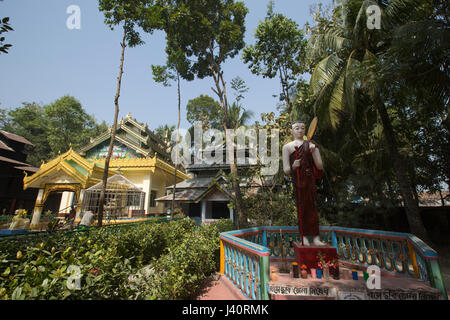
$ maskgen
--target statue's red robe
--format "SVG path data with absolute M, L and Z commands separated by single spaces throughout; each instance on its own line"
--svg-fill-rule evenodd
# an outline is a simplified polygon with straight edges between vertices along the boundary
M 309 147 L 309 141 L 305 141 L 301 146 L 295 148 L 296 151 L 290 154 L 290 159 L 291 173 L 294 184 L 294 195 L 296 200 L 299 223 L 299 229 L 300 235 L 303 230 L 303 236 L 310 236 L 314 237 L 319 235 L 319 224 L 317 208 L 316 191 L 316 179 L 320 179 L 323 175 L 323 171 L 318 169 L 314 163 L 311 151 Z M 298 159 L 300 160 L 299 176 L 300 180 L 300 185 L 297 184 L 297 170 L 292 170 L 293 162 Z M 302 222 L 303 227 L 301 229 L 301 222 Z

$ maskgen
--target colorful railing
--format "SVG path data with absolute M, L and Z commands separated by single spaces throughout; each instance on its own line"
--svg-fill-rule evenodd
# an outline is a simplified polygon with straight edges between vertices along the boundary
M 232 232 L 234 231 L 220 234 L 220 273 L 226 275 L 243 294 L 248 298 L 254 300 L 268 300 L 267 282 L 269 281 L 269 250 L 261 245 L 239 238 L 239 232 Z
M 363 267 L 367 267 L 371 265 L 377 265 L 382 271 L 402 276 L 415 278 L 425 281 L 431 286 L 440 290 L 444 299 L 447 299 L 447 294 L 439 264 L 437 253 L 425 243 L 412 234 L 336 227 L 321 227 L 320 231 L 322 240 L 337 248 L 340 261 Z M 294 258 L 293 243 L 299 240 L 298 227 L 260 227 L 229 232 L 221 234 L 221 261 L 226 267 L 220 270 L 248 297 L 252 299 L 257 299 L 258 295 L 244 291 L 242 287 L 246 290 L 246 282 L 241 281 L 242 277 L 269 281 L 269 268 L 248 268 L 247 259 L 254 261 L 259 260 L 261 266 L 263 259 L 278 260 L 284 258 L 289 260 Z M 261 290 L 267 284 L 259 284 Z M 262 300 L 267 296 L 261 293 Z

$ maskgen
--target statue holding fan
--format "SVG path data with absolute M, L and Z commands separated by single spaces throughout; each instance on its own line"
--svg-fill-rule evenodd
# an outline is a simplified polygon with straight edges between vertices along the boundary
M 320 241 L 319 232 L 319 224 L 316 195 L 316 179 L 322 178 L 323 174 L 323 165 L 319 149 L 311 140 L 315 132 L 317 124 L 317 118 L 314 118 L 308 130 L 308 136 L 305 137 L 306 127 L 304 122 L 296 122 L 292 124 L 292 135 L 294 140 L 283 146 L 282 152 L 284 173 L 292 177 L 294 185 L 294 194 L 297 206 L 301 244 L 306 247 L 310 245 L 308 237 L 312 237 L 314 245 L 319 246 L 327 245 Z

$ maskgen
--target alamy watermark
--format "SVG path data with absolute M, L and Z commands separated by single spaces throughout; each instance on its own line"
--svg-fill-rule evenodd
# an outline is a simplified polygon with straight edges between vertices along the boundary
M 69 30 L 73 30 L 75 29 L 80 30 L 81 28 L 81 10 L 79 6 L 77 5 L 71 5 L 66 9 L 66 13 L 71 15 L 67 18 L 66 23 L 66 25 Z
M 367 27 L 370 31 L 375 29 L 380 30 L 381 28 L 381 10 L 379 6 L 377 5 L 371 5 L 366 8 L 367 23 Z
M 365 9 L 366 17 L 366 25 L 369 30 L 373 30 L 375 29 L 380 30 L 381 28 L 381 19 L 382 15 L 381 13 L 381 9 L 378 5 L 374 4 L 367 6 L 366 11 Z M 333 0 L 334 5 L 339 5 L 343 6 L 344 4 L 347 0 Z M 343 11 L 342 13 L 342 18 L 344 22 L 345 20 L 345 15 Z
M 69 290 L 81 290 L 81 281 L 82 275 L 80 266 L 70 265 L 67 270 L 67 271 L 70 275 L 66 281 L 66 285 Z
M 367 267 L 367 272 L 369 276 L 366 282 L 366 285 L 369 290 L 377 289 L 381 289 L 381 271 L 379 267 L 375 265 L 374 265 Z
M 191 143 L 192 139 L 191 134 L 186 129 L 181 129 L 172 133 L 171 139 L 175 144 L 171 154 L 172 161 L 177 164 L 182 163 L 186 165 L 195 164 L 218 165 L 235 163 L 238 165 L 255 165 L 259 164 L 262 166 L 261 170 L 261 174 L 265 176 L 273 176 L 278 172 L 279 166 L 279 130 L 274 129 L 269 132 L 265 129 L 257 130 L 251 128 L 247 129 L 243 127 L 235 130 L 229 129 L 225 132 L 214 129 L 204 131 L 201 122 L 195 122 L 194 127 L 194 144 L 193 149 Z M 195 153 L 192 161 L 192 152 Z

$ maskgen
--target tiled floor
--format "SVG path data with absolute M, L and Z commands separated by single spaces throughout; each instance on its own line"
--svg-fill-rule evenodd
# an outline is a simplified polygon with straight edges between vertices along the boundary
M 217 274 L 216 280 L 212 281 L 208 287 L 204 291 L 196 300 L 248 300 L 234 285 L 234 284 L 223 275 Z

